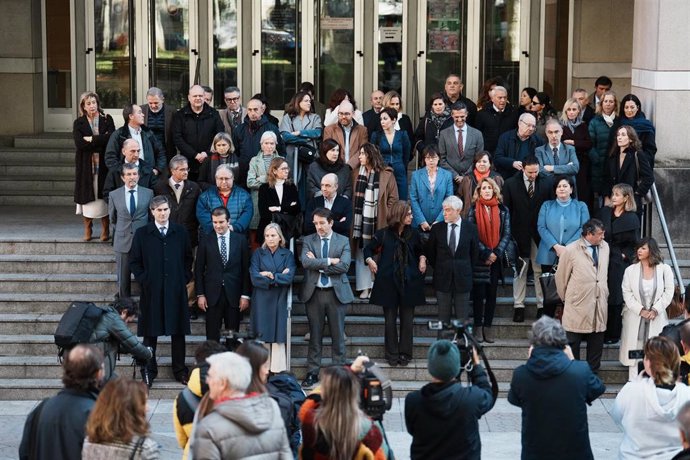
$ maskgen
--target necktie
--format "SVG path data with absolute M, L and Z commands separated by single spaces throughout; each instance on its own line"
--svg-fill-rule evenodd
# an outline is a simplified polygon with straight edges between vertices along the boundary
M 559 162 L 558 149 L 559 148 L 555 147 L 551 150 L 553 150 L 554 161 L 554 165 L 559 165 Z
M 223 236 L 219 236 L 220 242 L 221 257 L 223 265 L 226 265 L 228 258 L 228 253 L 227 249 L 226 238 Z
M 136 211 L 136 203 L 134 193 L 135 195 L 135 190 L 131 190 L 129 191 L 130 195 L 129 206 L 130 215 L 133 217 Z
M 533 198 L 534 194 L 534 183 L 533 181 L 529 181 L 528 189 L 527 190 L 529 198 Z
M 328 258 L 329 242 L 328 238 L 322 238 L 323 243 L 322 248 L 322 255 L 321 253 L 322 258 Z M 321 273 L 320 278 L 320 280 L 321 284 L 325 286 L 328 285 L 329 281 L 328 277 L 325 273 Z
M 164 226 L 160 228 L 160 232 L 162 237 L 165 237 L 166 235 L 166 226 L 165 228 Z
M 180 184 L 178 183 L 177 182 L 174 186 L 176 190 L 179 190 Z
M 595 268 L 598 267 L 598 246 L 593 245 L 592 247 L 592 251 L 593 263 Z
M 464 156 L 463 140 L 462 133 L 462 129 L 459 129 L 458 132 L 458 140 L 457 138 L 458 144 L 458 151 L 460 158 L 463 158 Z
M 455 253 L 456 248 L 457 244 L 456 239 L 456 233 L 457 223 L 456 225 L 455 223 L 451 225 L 451 231 L 449 241 L 449 247 L 451 250 L 451 252 Z

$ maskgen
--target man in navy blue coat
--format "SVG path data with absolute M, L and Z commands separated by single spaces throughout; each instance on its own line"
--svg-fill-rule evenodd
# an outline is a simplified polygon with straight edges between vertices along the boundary
M 337 193 L 339 187 L 337 174 L 330 173 L 323 176 L 321 180 L 321 189 L 322 195 L 313 197 L 308 203 L 305 210 L 304 231 L 304 235 L 309 235 L 315 233 L 316 229 L 311 218 L 314 211 L 319 208 L 325 208 L 330 210 L 333 218 L 333 231 L 349 238 L 352 224 L 352 202 L 347 198 Z

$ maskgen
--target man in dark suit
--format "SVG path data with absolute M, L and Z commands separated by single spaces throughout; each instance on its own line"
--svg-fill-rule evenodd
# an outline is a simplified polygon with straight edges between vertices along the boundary
M 541 274 L 541 265 L 536 262 L 537 249 L 540 241 L 537 225 L 539 211 L 543 202 L 553 197 L 552 180 L 546 176 L 539 175 L 539 162 L 535 156 L 529 156 L 522 162 L 523 166 L 522 172 L 505 181 L 503 189 L 503 203 L 509 209 L 511 218 L 511 232 L 517 244 L 518 256 L 524 259 L 527 263 L 513 283 L 514 297 L 514 313 L 513 322 L 524 322 L 524 300 L 526 295 L 527 275 L 529 263 L 531 263 L 534 274 L 538 313 L 537 317 L 541 316 L 543 304 L 543 295 L 538 279 Z
M 380 113 L 383 108 L 383 104 L 384 92 L 377 89 L 371 93 L 370 99 L 371 107 L 370 109 L 362 113 L 362 117 L 364 124 L 368 132 L 372 132 L 380 130 Z
M 304 271 L 304 278 L 300 297 L 306 304 L 306 310 L 310 333 L 307 363 L 307 375 L 301 386 L 307 388 L 314 386 L 317 382 L 321 361 L 322 341 L 325 319 L 328 318 L 332 340 L 332 362 L 337 365 L 344 364 L 345 356 L 344 323 L 347 307 L 354 299 L 347 275 L 351 260 L 350 244 L 348 238 L 333 231 L 333 218 L 329 209 L 319 208 L 313 212 L 312 220 L 316 230 L 314 234 L 304 237 L 301 258 Z
M 583 120 L 587 125 L 595 115 L 595 109 L 588 104 L 589 100 L 589 96 L 588 91 L 583 88 L 578 88 L 573 91 L 572 96 L 573 99 L 577 100 L 581 107 L 582 115 L 582 122 Z
M 185 364 L 185 336 L 190 333 L 190 325 L 186 285 L 192 278 L 193 255 L 188 233 L 183 226 L 169 221 L 170 211 L 168 200 L 164 195 L 151 198 L 150 208 L 154 221 L 136 231 L 134 238 L 130 258 L 130 269 L 141 286 L 140 311 L 137 334 L 144 337 L 143 344 L 153 349 L 153 358 L 142 369 L 142 376 L 150 387 L 157 375 L 156 353 L 158 336 L 171 336 L 172 371 L 176 380 L 186 386 L 189 372 Z
M 427 256 L 429 263 L 433 268 L 433 285 L 436 291 L 438 303 L 439 320 L 447 323 L 452 317 L 456 319 L 465 320 L 469 318 L 469 298 L 472 285 L 473 268 L 477 260 L 478 250 L 478 234 L 476 226 L 467 220 L 462 220 L 460 214 L 462 210 L 463 204 L 461 199 L 453 195 L 445 199 L 442 204 L 444 221 L 435 223 L 430 230 L 430 236 L 427 246 Z
M 474 126 L 477 112 L 477 107 L 475 103 L 468 98 L 463 96 L 462 91 L 464 89 L 464 85 L 459 75 L 455 74 L 449 74 L 446 78 L 444 86 L 444 90 L 442 94 L 445 102 L 449 107 L 458 102 L 463 103 L 467 109 L 467 123 L 472 126 Z
M 456 189 L 467 172 L 471 170 L 473 163 L 473 158 L 476 153 L 484 150 L 484 141 L 481 132 L 467 124 L 468 111 L 466 106 L 460 102 L 454 104 L 451 108 L 451 115 L 454 121 L 454 125 L 442 130 L 439 135 L 438 145 L 440 154 L 440 166 L 452 173 Z
M 116 257 L 116 267 L 119 298 L 131 297 L 131 274 L 129 266 L 129 255 L 134 235 L 136 230 L 146 225 L 148 221 L 148 207 L 153 195 L 152 190 L 138 186 L 138 168 L 135 164 L 125 163 L 122 170 L 122 178 L 124 185 L 110 193 L 108 204 L 110 221 L 114 228 L 113 241 L 113 247 Z
M 333 230 L 337 233 L 349 238 L 352 222 L 352 202 L 347 198 L 337 193 L 339 185 L 337 174 L 330 173 L 325 175 L 321 180 L 321 189 L 322 195 L 313 197 L 307 204 L 305 212 L 305 216 L 312 216 L 313 212 L 318 208 L 325 208 L 331 211 L 333 222 Z M 312 220 L 307 217 L 304 223 L 304 234 L 309 235 L 317 231 Z
M 491 99 L 491 105 L 485 105 L 482 110 L 477 113 L 475 127 L 483 134 L 484 145 L 485 149 L 493 155 L 497 146 L 500 135 L 505 132 L 515 128 L 519 114 L 518 111 L 513 109 L 508 102 L 508 94 L 506 88 L 501 86 L 497 86 L 488 92 Z
M 224 322 L 226 329 L 238 331 L 242 314 L 249 306 L 251 287 L 249 272 L 250 255 L 247 240 L 243 235 L 230 231 L 230 216 L 226 207 L 217 207 L 210 212 L 214 233 L 202 235 L 199 244 L 195 269 L 195 281 L 198 307 L 206 313 L 206 336 L 208 340 L 220 340 L 221 322 Z
M 175 113 L 175 108 L 169 104 L 165 104 L 165 97 L 161 89 L 154 87 L 150 87 L 146 94 L 147 103 L 142 105 L 141 108 L 144 115 L 144 123 L 151 131 L 165 148 L 167 160 L 170 160 L 176 153 L 176 149 L 173 142 L 171 129 L 172 119 Z
M 151 165 L 140 157 L 140 147 L 137 141 L 133 139 L 126 139 L 122 146 L 122 156 L 124 160 L 123 164 L 125 163 L 134 164 L 138 169 L 138 185 L 147 188 L 152 189 L 157 182 L 157 177 L 154 173 Z M 108 171 L 103 188 L 103 196 L 105 201 L 109 202 L 109 194 L 114 190 L 124 185 L 121 175 L 122 173 L 121 169 L 114 169 Z

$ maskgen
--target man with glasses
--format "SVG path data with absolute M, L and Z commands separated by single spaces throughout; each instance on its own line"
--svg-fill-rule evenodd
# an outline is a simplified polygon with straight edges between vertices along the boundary
M 344 100 L 339 104 L 338 111 L 338 119 L 337 123 L 324 127 L 323 139 L 333 139 L 341 146 L 340 155 L 344 162 L 348 163 L 354 171 L 359 165 L 359 149 L 368 141 L 368 132 L 367 128 L 359 124 L 353 119 L 354 109 L 353 105 L 348 100 Z
M 241 92 L 239 88 L 235 86 L 230 86 L 224 89 L 224 100 L 227 108 L 219 110 L 219 114 L 225 128 L 225 132 L 232 134 L 233 129 L 243 122 L 244 119 L 247 114 L 246 108 L 242 107 Z
M 536 119 L 533 114 L 525 113 L 519 117 L 517 129 L 511 130 L 504 133 L 499 137 L 498 144 L 496 148 L 494 161 L 497 171 L 501 174 L 504 179 L 508 179 L 517 173 L 523 171 L 523 163 L 524 159 L 535 154 L 536 148 L 544 144 L 544 142 L 536 133 Z
M 196 204 L 196 213 L 200 226 L 200 237 L 214 233 L 211 213 L 215 208 L 224 207 L 228 209 L 230 215 L 229 226 L 230 231 L 245 234 L 247 233 L 254 211 L 250 194 L 242 188 L 234 185 L 234 177 L 231 166 L 227 164 L 222 164 L 217 167 L 215 175 L 216 185 L 210 187 L 201 194 Z

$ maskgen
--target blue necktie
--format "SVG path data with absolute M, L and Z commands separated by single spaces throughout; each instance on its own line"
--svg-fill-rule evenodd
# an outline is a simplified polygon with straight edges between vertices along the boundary
M 329 247 L 328 238 L 322 238 L 323 243 L 322 250 L 322 254 L 321 254 L 323 258 L 328 258 L 328 253 Z M 328 277 L 325 273 L 321 273 L 320 278 L 321 283 L 323 286 L 327 286 L 329 282 L 329 278 Z
M 219 236 L 220 242 L 221 255 L 223 266 L 227 264 L 228 256 L 227 246 L 225 237 L 223 236 Z
M 592 255 L 593 259 L 593 263 L 594 267 L 598 267 L 598 261 L 599 263 L 598 256 L 598 246 L 592 246 L 592 251 L 593 251 Z
M 130 215 L 133 217 L 136 211 L 136 207 L 135 196 L 134 197 L 135 190 L 131 190 L 129 191 L 130 195 L 130 200 L 129 207 Z
M 162 237 L 165 237 L 166 235 L 166 227 L 161 227 L 160 229 L 160 233 Z

